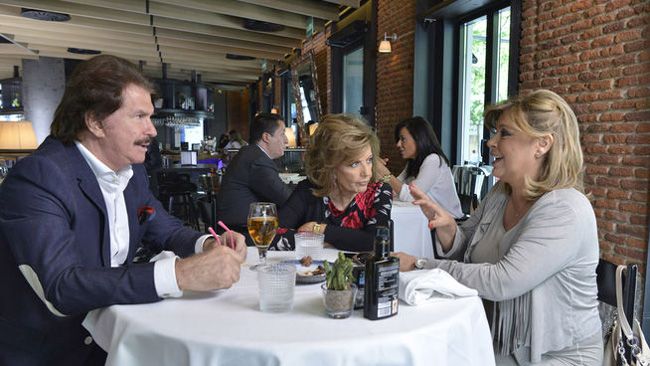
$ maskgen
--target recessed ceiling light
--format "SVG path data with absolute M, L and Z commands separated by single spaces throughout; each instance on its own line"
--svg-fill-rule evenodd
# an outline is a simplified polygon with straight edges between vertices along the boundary
M 284 25 L 263 21 L 256 20 L 244 18 L 243 23 L 243 27 L 250 30 L 262 32 L 277 32 L 281 31 L 285 29 Z
M 96 55 L 101 53 L 101 51 L 95 50 L 86 49 L 78 48 L 69 48 L 66 50 L 70 53 L 86 55 Z
M 257 59 L 255 57 L 242 55 L 227 53 L 226 56 L 227 59 L 236 60 L 253 60 Z
M 34 9 L 25 8 L 21 8 L 21 16 L 28 18 L 37 20 L 48 21 L 61 22 L 70 20 L 70 16 L 69 14 L 53 12 Z

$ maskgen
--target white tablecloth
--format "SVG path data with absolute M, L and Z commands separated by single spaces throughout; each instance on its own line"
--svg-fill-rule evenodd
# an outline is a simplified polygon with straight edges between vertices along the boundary
M 433 247 L 431 233 L 428 227 L 428 220 L 419 207 L 409 202 L 393 201 L 393 206 L 391 212 L 391 217 L 393 221 L 394 231 L 394 250 L 400 252 L 404 252 L 417 257 L 433 258 Z
M 363 318 L 362 310 L 357 310 L 349 319 L 337 320 L 325 317 L 320 285 L 296 285 L 293 311 L 287 313 L 273 314 L 259 312 L 256 273 L 247 268 L 242 268 L 241 280 L 231 289 L 201 294 L 195 293 L 176 299 L 167 299 L 158 303 L 138 305 L 119 305 L 92 311 L 83 323 L 98 344 L 108 352 L 107 365 L 314 365 L 494 365 L 494 360 L 490 333 L 480 299 L 476 297 L 453 299 L 443 299 L 417 306 L 410 306 L 400 303 L 398 316 L 374 322 Z M 293 252 L 269 252 L 270 261 L 293 257 Z M 249 252 L 249 262 L 256 262 L 257 253 L 253 247 Z M 331 259 L 336 255 L 336 251 L 327 249 L 325 254 Z

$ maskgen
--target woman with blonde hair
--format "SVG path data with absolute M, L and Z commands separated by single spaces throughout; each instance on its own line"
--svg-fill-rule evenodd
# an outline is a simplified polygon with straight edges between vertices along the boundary
M 460 282 L 477 290 L 483 299 L 491 326 L 498 365 L 558 364 L 567 365 L 601 365 L 603 352 L 595 270 L 599 259 L 599 250 L 596 220 L 592 206 L 582 191 L 583 156 L 580 146 L 577 119 L 569 106 L 559 95 L 547 90 L 540 90 L 489 108 L 485 114 L 485 123 L 494 132 L 488 143 L 493 159 L 493 175 L 500 179 L 471 218 L 458 227 L 453 217 L 415 187 L 411 189 L 417 203 L 429 219 L 429 226 L 436 229 L 436 250 L 443 259 L 423 259 L 398 252 L 402 271 L 420 268 L 440 268 L 448 272 Z
M 337 114 L 324 116 L 311 139 L 305 158 L 307 180 L 300 182 L 287 202 L 280 210 L 280 225 L 284 228 L 292 229 L 287 236 L 291 237 L 292 231 L 322 233 L 326 242 L 341 250 L 360 251 L 372 250 L 375 227 L 388 225 L 392 201 L 392 191 L 389 185 L 378 181 L 375 168 L 379 154 L 379 142 L 375 133 L 362 121 L 350 115 Z

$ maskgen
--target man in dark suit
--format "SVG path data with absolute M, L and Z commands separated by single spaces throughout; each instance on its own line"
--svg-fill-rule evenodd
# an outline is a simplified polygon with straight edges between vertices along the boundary
M 283 156 L 285 147 L 288 142 L 284 131 L 285 123 L 278 114 L 260 113 L 255 117 L 250 130 L 250 145 L 241 148 L 227 168 L 223 178 L 217 202 L 217 216 L 232 229 L 247 235 L 247 216 L 250 203 L 262 201 L 275 203 L 279 207 L 287 200 L 291 193 L 291 189 L 280 180 L 278 168 L 273 160 Z M 247 238 L 249 245 L 254 244 Z
M 78 65 L 67 84 L 63 98 L 55 113 L 50 135 L 32 155 L 21 160 L 11 171 L 0 187 L 0 329 L 0 365 L 102 365 L 106 355 L 96 344 L 81 324 L 87 312 L 110 305 L 154 302 L 169 296 L 180 296 L 183 290 L 203 291 L 229 287 L 237 281 L 246 252 L 243 235 L 229 235 L 234 249 L 216 244 L 215 240 L 183 226 L 181 222 L 167 214 L 149 190 L 143 163 L 147 147 L 157 133 L 150 120 L 153 109 L 150 96 L 153 85 L 128 61 L 112 56 L 99 56 Z M 133 257 L 141 241 L 158 249 L 172 251 L 183 259 L 171 256 L 151 263 L 133 264 Z

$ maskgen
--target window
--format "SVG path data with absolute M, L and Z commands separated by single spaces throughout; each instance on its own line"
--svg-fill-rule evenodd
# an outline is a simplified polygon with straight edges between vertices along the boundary
M 364 50 L 363 45 L 355 49 L 348 52 L 343 55 L 343 112 L 346 113 L 360 114 L 363 103 L 363 56 Z
M 458 119 L 460 131 L 460 161 L 476 164 L 488 162 L 487 149 L 482 148 L 487 138 L 485 129 L 483 125 L 483 114 L 486 104 L 492 104 L 507 99 L 510 57 L 510 7 L 506 6 L 500 9 L 492 10 L 459 23 L 459 84 L 458 88 L 459 94 L 458 102 L 459 108 Z

